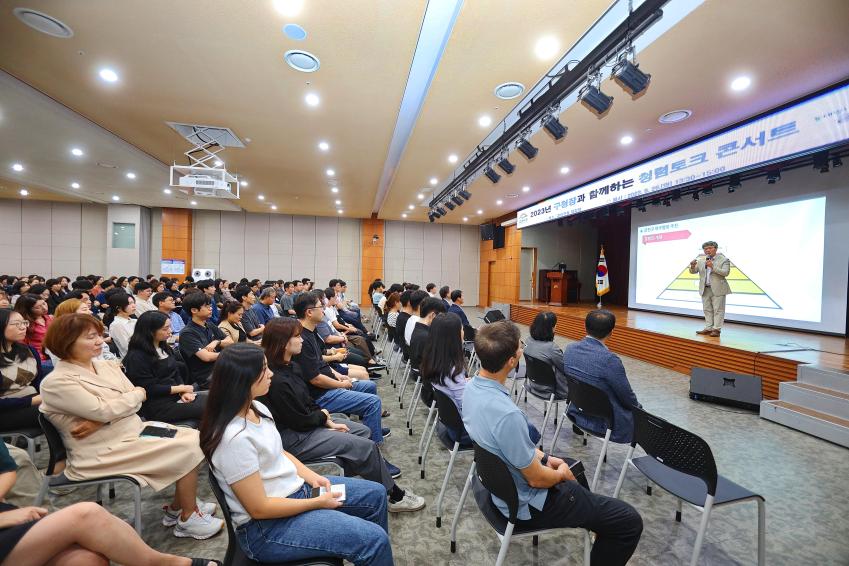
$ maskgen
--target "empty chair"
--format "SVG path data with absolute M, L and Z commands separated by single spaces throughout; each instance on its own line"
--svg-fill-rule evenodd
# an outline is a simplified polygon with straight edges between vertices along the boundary
M 547 362 L 542 361 L 525 354 L 526 369 L 525 382 L 523 386 L 526 402 L 528 391 L 535 397 L 544 401 L 544 419 L 540 433 L 539 448 L 543 449 L 543 442 L 549 415 L 553 412 L 556 424 L 559 405 L 559 401 L 566 401 L 565 397 L 556 396 L 556 376 L 554 368 Z M 551 391 L 547 394 L 541 393 L 545 391 Z M 532 385 L 527 384 L 529 380 Z M 551 410 L 554 405 L 554 411 Z
M 703 512 L 690 563 L 693 566 L 697 564 L 712 509 L 719 506 L 754 500 L 758 503 L 758 566 L 765 565 L 765 501 L 762 496 L 750 491 L 718 474 L 715 461 L 709 446 L 703 439 L 696 435 L 638 408 L 634 408 L 634 436 L 616 486 L 613 497 L 618 497 L 629 465 L 633 466 L 651 481 L 678 498 L 676 520 L 681 521 L 682 500 Z M 637 444 L 646 452 L 646 456 L 632 458 Z

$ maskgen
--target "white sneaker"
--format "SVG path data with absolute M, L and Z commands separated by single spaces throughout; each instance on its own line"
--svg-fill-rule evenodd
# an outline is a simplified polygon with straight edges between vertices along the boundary
M 207 514 L 202 514 L 197 510 L 185 521 L 178 519 L 173 531 L 175 536 L 181 538 L 193 538 L 198 540 L 202 540 L 210 538 L 214 536 L 222 530 L 224 526 L 224 521 L 213 517 Z
M 424 498 L 416 495 L 408 489 L 405 491 L 405 495 L 402 500 L 394 503 L 390 501 L 388 505 L 388 511 L 396 513 L 401 512 L 413 512 L 418 511 L 424 508 L 426 504 Z
M 170 507 L 170 505 L 163 506 L 163 513 L 162 524 L 166 527 L 174 527 L 179 519 L 181 510 L 175 510 Z M 196 499 L 196 505 L 202 514 L 213 516 L 217 509 L 216 503 L 206 502 Z

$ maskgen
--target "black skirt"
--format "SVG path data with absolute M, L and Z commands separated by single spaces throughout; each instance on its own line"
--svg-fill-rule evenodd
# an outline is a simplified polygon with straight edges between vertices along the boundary
M 3 529 L 0 529 L 0 563 L 2 563 L 15 547 L 22 538 L 37 521 L 31 521 Z M 0 502 L 0 513 L 17 509 L 14 505 Z

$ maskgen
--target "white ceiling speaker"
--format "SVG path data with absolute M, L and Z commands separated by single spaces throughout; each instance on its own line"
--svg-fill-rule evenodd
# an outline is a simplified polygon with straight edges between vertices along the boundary
M 57 19 L 44 13 L 28 8 L 19 7 L 13 10 L 13 14 L 24 24 L 42 33 L 59 38 L 71 38 L 74 34 L 72 29 L 64 23 Z
M 507 100 L 518 97 L 524 92 L 525 88 L 521 83 L 515 82 L 509 82 L 498 85 L 494 90 L 494 93 L 498 98 Z
M 320 61 L 316 56 L 308 52 L 301 50 L 289 50 L 284 55 L 284 59 L 290 67 L 301 72 L 310 73 L 317 71 L 320 67 Z
M 212 268 L 193 268 L 191 274 L 195 282 L 208 279 L 216 279 L 216 270 Z

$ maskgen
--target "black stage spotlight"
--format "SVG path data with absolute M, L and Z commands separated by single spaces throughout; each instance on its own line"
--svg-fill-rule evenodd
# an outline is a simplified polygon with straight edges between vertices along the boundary
M 781 175 L 780 170 L 776 169 L 767 172 L 767 184 L 775 184 L 776 182 L 781 180 Z
M 621 217 L 625 215 L 626 213 L 626 209 L 623 207 L 619 207 L 617 208 L 616 209 L 616 215 L 617 217 Z
M 671 207 L 671 201 L 669 198 L 665 198 L 663 201 L 663 205 L 666 207 Z
M 677 201 L 681 199 L 681 191 L 678 189 L 676 189 L 672 191 L 672 199 L 673 201 Z
M 449 210 L 454 210 L 456 207 L 456 205 L 452 202 L 449 200 L 447 201 L 445 201 L 444 204 Z
M 617 63 L 614 68 L 613 73 L 614 80 L 625 90 L 635 97 L 641 94 L 648 86 L 652 75 L 646 74 L 639 70 L 639 65 L 631 62 L 626 57 L 622 57 Z
M 555 140 L 559 140 L 566 136 L 568 129 L 567 127 L 563 126 L 555 116 L 550 116 L 543 120 L 543 127 Z
M 713 194 L 713 189 L 711 186 L 707 186 L 702 190 L 702 194 L 706 196 L 709 196 Z
M 532 160 L 538 153 L 539 149 L 533 146 L 528 140 L 524 139 L 519 142 L 517 146 L 518 151 L 520 151 L 528 160 Z
M 485 176 L 494 184 L 495 184 L 500 180 L 501 176 L 493 169 L 489 166 L 487 166 L 484 171 Z
M 699 201 L 699 198 L 700 200 L 698 189 L 696 192 L 692 193 L 692 197 L 694 201 Z
M 451 197 L 451 199 L 457 206 L 461 206 L 464 202 L 463 198 L 458 194 L 456 194 Z
M 817 153 L 813 155 L 813 168 L 818 170 L 822 173 L 827 173 L 829 170 L 829 166 L 828 151 L 826 150 Z
M 587 83 L 580 91 L 579 96 L 581 103 L 591 111 L 599 116 L 604 115 L 609 109 L 613 101 L 613 97 L 607 96 L 596 87 Z
M 440 206 L 436 206 L 438 207 L 434 210 L 441 216 L 445 216 L 447 215 L 447 211 L 443 208 Z
M 499 167 L 507 174 L 512 174 L 515 169 L 515 165 L 514 165 L 509 161 L 507 156 L 502 157 L 497 163 L 498 167 Z
M 643 205 L 641 205 L 636 208 L 641 212 L 645 213 L 647 210 L 645 206 Z
M 458 195 L 462 197 L 466 200 L 470 200 L 472 194 L 464 188 L 458 191 Z
M 728 192 L 733 193 L 742 186 L 741 181 L 739 175 L 731 175 L 729 179 Z
M 659 198 L 655 198 L 651 201 L 651 205 L 654 206 L 659 206 L 661 203 L 661 199 Z
M 835 168 L 841 167 L 843 165 L 841 157 L 839 155 L 835 155 L 832 159 L 832 167 Z
M 429 213 L 428 216 L 429 222 L 433 223 L 435 221 L 435 217 L 433 213 Z
M 436 210 L 432 210 L 431 212 L 431 216 L 432 216 L 435 218 L 439 218 L 442 216 Z

